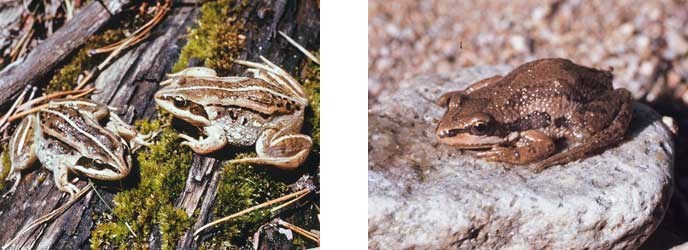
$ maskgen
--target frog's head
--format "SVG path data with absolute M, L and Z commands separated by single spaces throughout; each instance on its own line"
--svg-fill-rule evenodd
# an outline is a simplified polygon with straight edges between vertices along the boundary
M 447 108 L 446 112 L 438 124 L 435 134 L 439 142 L 461 148 L 488 148 L 506 141 L 507 139 L 498 135 L 498 126 L 491 114 L 485 112 L 486 101 L 479 99 L 472 99 L 465 95 L 460 91 L 445 93 L 437 101 L 437 105 Z
M 157 92 L 154 96 L 155 101 L 160 108 L 172 114 L 177 118 L 185 121 L 195 126 L 206 126 L 210 124 L 209 118 L 204 106 L 199 99 L 205 96 L 201 93 L 190 93 L 197 90 L 182 88 L 174 86 L 167 86 Z M 199 90 L 202 91 L 209 91 L 207 90 Z
M 110 143 L 100 143 L 100 145 L 87 145 L 93 143 L 92 141 L 84 142 L 85 146 L 97 149 L 86 153 L 82 152 L 75 165 L 72 169 L 80 174 L 103 180 L 119 180 L 127 176 L 131 169 L 131 154 L 129 148 L 123 139 L 108 135 L 110 138 Z M 107 135 L 103 134 L 104 138 Z

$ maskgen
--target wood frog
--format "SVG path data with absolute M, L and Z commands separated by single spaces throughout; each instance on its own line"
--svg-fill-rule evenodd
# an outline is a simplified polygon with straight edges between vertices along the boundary
M 196 153 L 205 154 L 219 150 L 226 145 L 239 146 L 255 146 L 258 157 L 233 160 L 232 162 L 272 165 L 284 169 L 293 169 L 301 165 L 307 157 L 312 146 L 311 137 L 300 133 L 304 118 L 304 113 L 308 103 L 308 98 L 301 86 L 291 75 L 262 56 L 263 64 L 238 60 L 234 62 L 248 67 L 252 77 L 218 77 L 214 70 L 202 67 L 192 67 L 168 76 L 171 78 L 161 83 L 164 87 L 155 94 L 155 100 L 160 108 L 173 114 L 175 118 L 181 119 L 200 129 L 205 137 L 196 138 L 183 134 L 178 135 L 185 140 L 182 144 L 188 146 Z
M 127 176 L 131 168 L 130 146 L 135 147 L 149 144 L 145 141 L 151 135 L 139 135 L 133 126 L 125 123 L 104 104 L 85 99 L 66 100 L 68 99 L 52 101 L 38 111 L 23 118 L 10 139 L 9 146 L 11 165 L 11 172 L 7 179 L 15 178 L 15 183 L 9 193 L 13 192 L 20 180 L 22 171 L 32 166 L 37 159 L 44 167 L 52 171 L 56 186 L 61 190 L 73 196 L 79 191 L 77 187 L 69 182 L 68 176 L 69 172 L 101 180 L 118 180 Z M 106 118 L 110 119 L 104 127 L 101 123 Z
M 488 149 L 476 155 L 489 161 L 507 162 L 513 164 L 526 164 L 536 162 L 535 170 L 539 172 L 545 168 L 585 157 L 589 154 L 618 143 L 622 140 L 631 119 L 632 109 L 632 101 L 629 91 L 625 89 L 613 89 L 612 82 L 613 76 L 610 71 L 604 71 L 577 65 L 567 59 L 541 59 L 521 65 L 505 76 L 494 76 L 474 83 L 464 90 L 448 92 L 440 96 L 436 102 L 439 106 L 447 108 L 435 132 L 438 142 L 465 149 Z M 557 139 L 576 144 L 565 151 L 555 154 Z

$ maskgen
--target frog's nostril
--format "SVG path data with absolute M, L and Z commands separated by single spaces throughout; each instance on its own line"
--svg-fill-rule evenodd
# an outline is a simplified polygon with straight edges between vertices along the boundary
M 459 133 L 459 129 L 450 129 L 448 130 L 444 130 L 440 132 L 439 137 L 441 138 L 452 137 Z

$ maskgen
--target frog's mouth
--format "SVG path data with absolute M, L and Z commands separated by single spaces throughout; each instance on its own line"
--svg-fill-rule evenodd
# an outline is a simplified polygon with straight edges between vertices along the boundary
M 455 134 L 439 133 L 437 136 L 437 140 L 441 143 L 456 147 L 463 149 L 479 149 L 490 148 L 496 145 L 503 143 L 506 139 L 496 136 L 479 136 L 466 133 Z

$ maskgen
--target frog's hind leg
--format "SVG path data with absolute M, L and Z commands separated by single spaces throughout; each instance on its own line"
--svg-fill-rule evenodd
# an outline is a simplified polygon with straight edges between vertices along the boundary
M 160 86 L 168 85 L 174 82 L 176 78 L 181 77 L 217 77 L 217 72 L 211 68 L 203 67 L 190 67 L 175 73 L 165 75 L 170 78 L 159 83 Z
M 7 177 L 6 180 L 14 179 L 14 183 L 10 190 L 3 195 L 3 197 L 14 193 L 20 182 L 21 178 L 21 171 L 29 168 L 36 162 L 37 158 L 35 151 L 34 140 L 34 133 L 33 129 L 35 116 L 31 115 L 24 117 L 17 127 L 9 142 L 10 168 L 10 173 Z
M 288 127 L 280 131 L 273 129 L 269 129 L 262 133 L 256 143 L 256 151 L 259 157 L 252 157 L 239 159 L 230 161 L 230 163 L 244 163 L 255 164 L 270 165 L 287 170 L 294 169 L 301 165 L 306 159 L 312 147 L 312 139 L 306 135 L 300 134 L 291 134 L 287 132 L 292 130 Z
M 253 74 L 255 78 L 262 79 L 271 84 L 286 87 L 295 96 L 300 97 L 302 103 L 307 104 L 307 96 L 303 90 L 302 86 L 287 72 L 264 57 L 260 56 L 261 60 L 265 63 L 258 63 L 241 60 L 235 60 L 234 62 L 238 64 L 250 67 L 247 71 Z
M 632 100 L 629 92 L 625 89 L 616 89 L 610 95 L 599 99 L 609 105 L 610 98 L 613 105 L 618 105 L 619 109 L 611 122 L 607 127 L 599 131 L 583 141 L 581 144 L 563 152 L 554 155 L 538 163 L 535 168 L 535 172 L 539 172 L 551 166 L 556 165 L 563 164 L 586 156 L 590 153 L 615 144 L 622 140 L 630 122 L 632 113 Z

